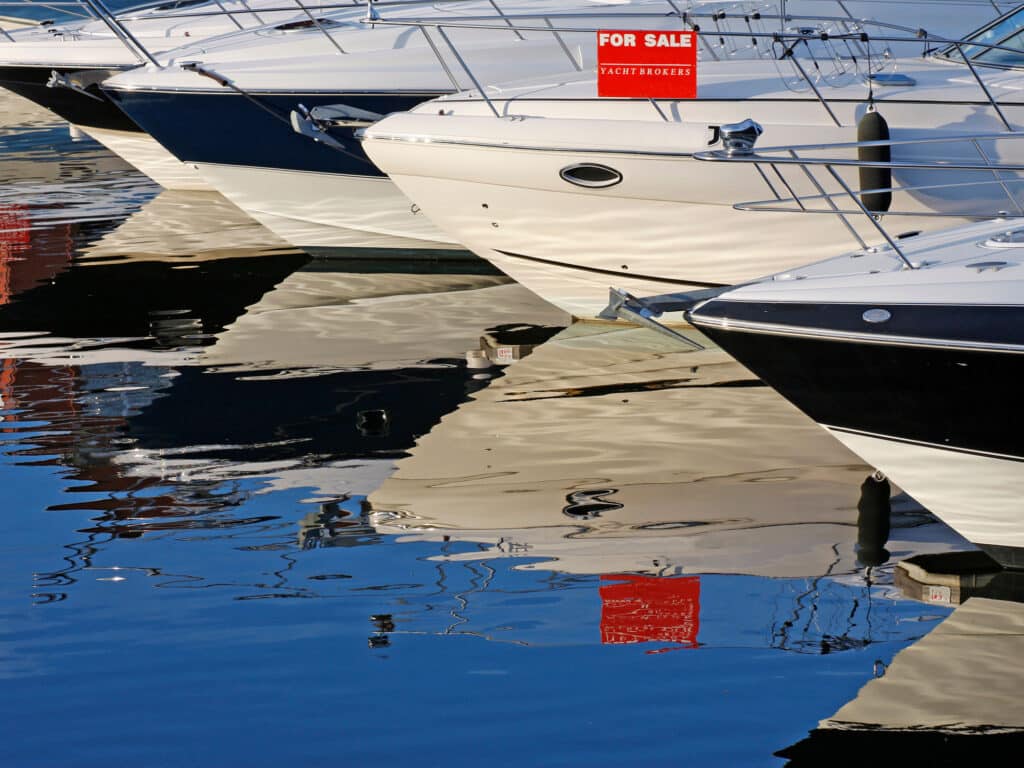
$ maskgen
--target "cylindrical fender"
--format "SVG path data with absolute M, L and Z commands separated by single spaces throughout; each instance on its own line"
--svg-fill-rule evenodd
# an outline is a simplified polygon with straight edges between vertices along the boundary
M 889 210 L 892 203 L 892 194 L 889 190 L 892 185 L 892 173 L 890 168 L 860 167 L 859 172 L 860 190 L 887 190 L 878 192 L 869 191 L 860 193 L 862 202 L 869 211 L 881 213 Z M 890 136 L 887 122 L 876 110 L 872 109 L 864 114 L 857 126 L 857 142 L 888 140 Z M 858 148 L 858 160 L 887 163 L 891 161 L 891 146 L 876 146 Z

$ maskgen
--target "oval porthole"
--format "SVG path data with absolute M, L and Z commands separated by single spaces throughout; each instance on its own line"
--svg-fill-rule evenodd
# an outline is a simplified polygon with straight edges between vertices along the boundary
M 883 323 L 888 321 L 892 316 L 888 310 L 881 308 L 873 308 L 865 311 L 862 315 L 863 321 L 870 323 Z
M 283 23 L 275 26 L 274 30 L 285 31 L 303 30 L 320 27 L 321 28 L 338 26 L 341 22 L 328 18 L 321 17 L 316 19 L 311 18 L 290 22 Z
M 622 181 L 622 174 L 610 167 L 592 163 L 580 163 L 564 167 L 559 173 L 562 179 L 577 186 L 592 188 L 603 188 L 613 186 Z

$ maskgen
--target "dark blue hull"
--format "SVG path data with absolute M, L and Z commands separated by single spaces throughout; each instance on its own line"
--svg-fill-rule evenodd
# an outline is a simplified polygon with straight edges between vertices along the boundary
M 140 131 L 137 125 L 111 102 L 97 86 L 91 85 L 85 89 L 85 93 L 62 87 L 51 88 L 46 86 L 54 67 L 10 66 L 0 66 L 0 86 L 49 110 L 68 122 L 86 128 L 97 128 L 128 131 Z M 73 70 L 81 73 L 82 68 Z
M 1024 414 L 1016 407 L 1024 362 L 1024 307 L 888 306 L 893 315 L 884 330 L 863 331 L 862 315 L 873 305 L 765 303 L 713 299 L 689 314 L 688 318 L 722 348 L 818 423 L 837 429 L 886 436 L 891 439 L 943 447 L 947 449 L 1024 461 Z M 759 332 L 742 325 L 755 322 L 765 324 Z M 841 337 L 851 331 L 861 331 L 858 337 Z M 823 335 L 810 335 L 828 329 Z
M 318 93 L 254 94 L 249 98 L 229 89 L 222 92 L 184 92 L 126 91 L 106 89 L 106 93 L 127 115 L 174 155 L 184 162 L 222 164 L 379 177 L 383 175 L 367 157 L 353 135 L 353 129 L 335 129 L 330 136 L 344 144 L 344 152 L 324 145 L 295 132 L 290 125 L 290 113 L 300 104 L 308 108 L 337 104 L 343 104 L 379 114 L 407 110 L 439 93 L 398 94 L 388 93 Z

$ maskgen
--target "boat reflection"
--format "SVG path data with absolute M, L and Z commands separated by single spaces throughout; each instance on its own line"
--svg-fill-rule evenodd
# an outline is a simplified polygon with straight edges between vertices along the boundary
M 888 485 L 863 485 L 871 470 L 718 350 L 687 354 L 648 331 L 573 326 L 541 347 L 425 435 L 371 499 L 377 530 L 413 537 L 488 542 L 487 555 L 527 552 L 563 572 L 742 573 L 783 577 L 858 570 L 858 505 L 890 504 Z M 892 499 L 894 538 L 889 549 L 917 549 L 949 532 L 898 490 Z
M 912 596 L 933 604 L 935 594 L 949 594 L 951 580 L 968 587 L 953 612 L 925 637 L 899 652 L 888 665 L 879 665 L 875 676 L 846 704 L 822 722 L 805 739 L 775 753 L 788 760 L 787 767 L 847 764 L 853 754 L 860 763 L 867 756 L 899 756 L 902 763 L 933 766 L 989 764 L 1001 760 L 1024 739 L 1024 709 L 1018 701 L 1022 680 L 1014 660 L 1024 653 L 1024 588 L 1020 575 L 994 574 L 992 561 L 979 562 L 979 552 L 924 556 L 903 578 Z M 941 569 L 933 573 L 925 570 L 921 563 Z M 973 577 L 968 574 L 975 565 L 982 570 Z M 997 593 L 998 598 L 979 596 Z
M 382 273 L 350 263 L 319 261 L 264 236 L 258 224 L 199 193 L 163 193 L 105 236 L 82 243 L 55 234 L 54 227 L 30 228 L 24 258 L 0 259 L 4 301 L 0 307 L 0 417 L 5 454 L 15 460 L 60 468 L 68 496 L 49 510 L 87 513 L 86 539 L 68 546 L 72 551 L 91 551 L 104 542 L 162 532 L 286 527 L 280 537 L 292 541 L 294 515 L 253 513 L 254 497 L 276 493 L 299 493 L 302 513 L 317 505 L 315 529 L 354 506 L 390 472 L 416 438 L 488 380 L 466 364 L 466 354 L 490 328 L 527 327 L 544 336 L 559 330 L 566 319 L 493 270 L 477 274 L 460 271 L 407 272 L 395 261 Z M 40 575 L 39 599 L 60 599 L 66 593 L 53 590 L 93 559 L 75 555 L 66 569 Z M 194 213 L 201 209 L 222 221 L 220 228 Z M 23 247 L 19 240 L 2 253 Z
M 0 93 L 0 188 L 0 208 L 17 207 L 31 212 L 31 226 L 38 228 L 67 223 L 83 229 L 79 241 L 84 242 L 87 230 L 98 233 L 127 216 L 156 195 L 161 188 L 91 139 L 79 139 L 69 132 L 68 124 L 30 102 L 7 91 Z M 9 231 L 6 222 L 2 228 Z
M 438 593 L 404 604 L 392 620 L 402 631 L 452 634 L 454 625 L 431 626 L 435 617 L 458 613 L 460 632 L 473 628 L 471 602 L 488 604 L 504 591 L 502 573 L 532 573 L 533 593 L 597 585 L 601 606 L 601 637 L 607 642 L 670 642 L 679 648 L 697 645 L 700 623 L 720 609 L 712 599 L 731 578 L 743 581 L 774 608 L 762 619 L 775 647 L 818 654 L 872 643 L 869 614 L 892 593 L 892 558 L 970 546 L 888 482 L 871 477 L 871 470 L 719 350 L 690 353 L 646 330 L 615 330 L 589 324 L 571 326 L 507 370 L 506 374 L 442 419 L 369 497 L 373 529 L 407 545 L 418 544 L 439 570 Z M 515 633 L 524 641 L 549 635 L 558 616 L 533 616 L 531 630 Z

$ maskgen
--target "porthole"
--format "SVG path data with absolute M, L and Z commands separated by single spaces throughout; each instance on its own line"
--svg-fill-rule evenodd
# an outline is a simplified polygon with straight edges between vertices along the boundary
M 281 31 L 291 31 L 308 29 L 320 27 L 323 28 L 338 26 L 340 22 L 327 18 L 319 18 L 314 21 L 313 19 L 305 19 L 297 21 L 283 23 L 275 26 L 274 29 Z
M 559 173 L 562 179 L 574 185 L 590 188 L 604 188 L 613 186 L 622 181 L 622 174 L 610 167 L 592 163 L 581 163 L 564 167 Z

